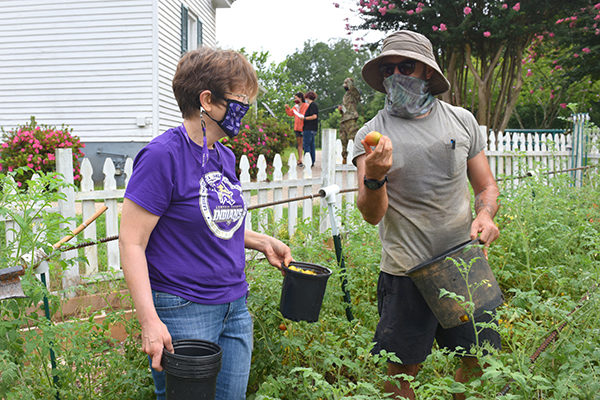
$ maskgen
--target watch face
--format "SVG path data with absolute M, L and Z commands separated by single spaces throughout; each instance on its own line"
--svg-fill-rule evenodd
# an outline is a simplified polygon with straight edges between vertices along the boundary
M 379 182 L 371 180 L 365 180 L 364 183 L 366 187 L 372 190 L 375 190 L 380 188 Z
M 373 179 L 368 179 L 365 177 L 363 181 L 365 186 L 369 189 L 374 190 L 381 188 L 388 180 L 386 175 L 384 179 L 380 181 L 372 180 Z

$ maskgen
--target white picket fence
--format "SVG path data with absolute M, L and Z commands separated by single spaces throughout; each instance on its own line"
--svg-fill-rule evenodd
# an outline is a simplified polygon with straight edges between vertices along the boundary
M 275 204 L 262 208 L 261 205 L 302 197 L 302 220 L 313 219 L 313 204 L 320 204 L 323 209 L 327 209 L 325 201 L 317 195 L 320 188 L 336 184 L 342 189 L 356 189 L 356 169 L 351 163 L 342 165 L 342 150 L 341 141 L 336 139 L 336 130 L 325 129 L 322 134 L 321 176 L 312 177 L 310 156 L 306 154 L 305 165 L 300 177 L 297 172 L 295 154 L 291 154 L 288 161 L 289 172 L 283 177 L 281 155 L 275 155 L 273 179 L 267 182 L 266 161 L 262 154 L 258 160 L 258 174 L 256 183 L 250 180 L 248 159 L 244 155 L 240 161 L 241 179 L 245 199 L 252 209 L 246 221 L 246 229 L 252 229 L 252 214 L 259 221 L 257 230 L 272 235 L 277 233 L 268 231 L 268 209 L 276 221 L 281 221 L 287 208 L 287 223 L 289 236 L 294 235 L 298 221 L 298 201 Z M 544 134 L 535 135 L 518 133 L 501 133 L 496 136 L 493 132 L 489 134 L 489 145 L 486 154 L 495 177 L 506 175 L 518 176 L 524 172 L 522 166 L 526 166 L 527 171 L 541 168 L 556 171 L 579 166 L 573 158 L 573 135 L 555 135 L 551 138 Z M 126 189 L 117 189 L 115 177 L 115 167 L 111 159 L 107 158 L 103 167 L 105 177 L 103 190 L 95 190 L 92 178 L 93 170 L 88 158 L 82 161 L 80 172 L 82 178 L 80 190 L 69 189 L 65 191 L 66 199 L 58 204 L 59 213 L 74 220 L 65 228 L 72 230 L 76 228 L 75 216 L 80 213 L 84 222 L 101 206 L 105 204 L 108 208 L 103 216 L 106 228 L 105 237 L 114 237 L 118 235 L 119 199 L 123 198 Z M 85 255 L 88 261 L 81 276 L 77 265 L 63 274 L 62 288 L 74 287 L 84 280 L 106 279 L 105 273 L 101 273 L 97 245 L 85 247 Z M 111 276 L 120 275 L 120 258 L 117 240 L 106 241 L 106 258 L 101 263 L 106 264 Z M 70 149 L 57 149 L 57 171 L 65 176 L 67 183 L 73 183 L 73 167 Z M 589 136 L 588 163 L 598 164 L 600 136 L 597 132 Z M 341 210 L 344 202 L 347 211 L 354 206 L 356 191 L 350 190 L 336 197 L 336 210 Z M 83 232 L 79 241 L 85 242 L 98 240 L 96 224 L 92 223 Z M 320 212 L 320 231 L 324 232 L 331 226 L 326 212 Z M 126 187 L 131 175 L 133 162 L 130 157 L 126 161 L 124 170 Z M 61 253 L 62 258 L 77 257 L 76 250 Z M 354 143 L 348 143 L 348 160 L 352 160 Z M 340 225 L 338 213 L 336 225 Z M 344 195 L 346 202 L 341 201 Z

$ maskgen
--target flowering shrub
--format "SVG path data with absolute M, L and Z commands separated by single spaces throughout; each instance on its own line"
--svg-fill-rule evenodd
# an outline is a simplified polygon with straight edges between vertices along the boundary
M 77 184 L 81 179 L 79 167 L 77 160 L 84 155 L 81 149 L 86 146 L 77 137 L 72 135 L 72 130 L 64 125 L 60 129 L 45 125 L 38 125 L 33 116 L 28 124 L 22 125 L 8 132 L 1 128 L 3 142 L 0 148 L 0 171 L 6 171 L 11 172 L 20 167 L 29 167 L 20 175 L 16 176 L 19 186 L 24 182 L 30 179 L 36 171 L 49 172 L 55 171 L 55 148 L 72 148 L 74 165 L 74 179 Z
M 242 155 L 247 155 L 250 166 L 250 175 L 252 179 L 256 178 L 258 171 L 257 161 L 260 154 L 265 156 L 267 164 L 267 173 L 271 173 L 274 169 L 273 165 L 273 161 L 276 154 L 281 153 L 287 148 L 291 146 L 295 146 L 295 136 L 290 126 L 285 122 L 279 122 L 276 118 L 266 117 L 259 113 L 256 117 L 252 108 L 244 117 L 239 135 L 233 138 L 223 138 L 221 142 L 231 149 L 236 157 L 236 173 L 239 177 L 241 171 L 239 166 Z

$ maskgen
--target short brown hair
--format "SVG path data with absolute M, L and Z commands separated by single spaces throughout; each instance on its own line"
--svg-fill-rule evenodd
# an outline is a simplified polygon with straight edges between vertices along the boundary
M 313 91 L 308 91 L 305 95 L 306 98 L 312 100 L 312 101 L 316 100 L 317 96 L 317 94 Z
M 187 52 L 179 61 L 172 84 L 174 94 L 184 120 L 199 115 L 200 104 L 199 95 L 205 90 L 209 90 L 214 94 L 210 97 L 213 102 L 223 101 L 214 95 L 224 96 L 225 92 L 243 89 L 251 102 L 258 92 L 258 83 L 256 73 L 253 67 L 244 56 L 233 50 L 225 50 L 202 46 L 201 48 Z

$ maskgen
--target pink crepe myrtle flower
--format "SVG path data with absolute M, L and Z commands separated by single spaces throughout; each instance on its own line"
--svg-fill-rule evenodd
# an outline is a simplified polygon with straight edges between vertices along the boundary
M 382 7 L 378 9 L 378 10 L 382 16 L 386 16 L 384 15 L 387 13 L 387 9 L 386 7 Z
M 579 55 L 578 53 L 574 53 L 573 55 L 576 59 L 577 57 L 578 59 Z
M 534 92 L 533 88 L 531 91 L 530 89 L 530 94 L 533 94 Z
M 516 3 L 514 7 L 513 5 L 513 10 L 518 11 L 520 10 L 520 3 Z
M 532 71 L 530 70 L 532 69 L 528 69 L 527 72 L 526 77 L 529 77 L 533 75 Z
M 9 146 L 8 143 L 2 143 L 2 147 L 5 148 L 7 148 Z
M 417 7 L 415 10 L 415 11 L 417 14 L 421 12 L 422 10 L 422 8 L 421 7 Z
M 585 53 L 590 53 L 591 50 L 587 47 L 586 47 L 581 50 Z
M 250 126 L 246 124 L 245 127 L 245 129 L 250 129 Z
M 560 106 L 561 108 L 566 109 L 567 105 L 566 103 L 561 103 Z
M 434 25 L 433 27 L 432 25 L 432 29 L 435 33 L 439 28 L 438 27 Z
M 506 4 L 504 4 L 500 7 L 503 9 L 507 9 L 508 7 L 508 5 Z
M 407 13 L 409 15 L 413 15 L 414 14 L 414 10 L 408 10 Z
M 388 4 L 388 9 L 390 10 L 394 9 L 396 5 L 394 4 L 390 4 L 389 6 Z
M 565 21 L 564 19 L 560 19 L 556 21 L 556 24 L 559 24 Z
M 447 29 L 446 25 L 443 23 L 441 23 L 440 26 L 440 31 L 446 31 Z
M 491 33 L 488 31 L 487 31 L 483 33 L 484 37 L 490 37 Z
M 600 10 L 600 3 L 598 3 L 593 7 L 596 9 Z
M 332 4 L 336 7 L 334 8 L 339 8 L 340 7 L 339 3 L 334 3 Z
M 468 7 L 464 7 L 464 11 L 463 9 L 465 15 L 469 15 L 472 11 L 472 9 L 471 8 L 467 6 Z

